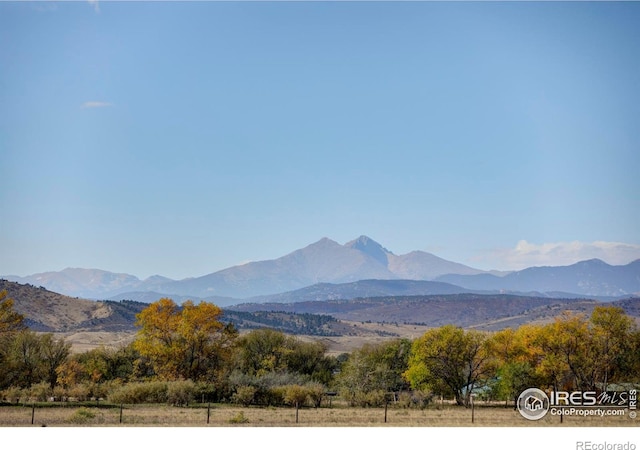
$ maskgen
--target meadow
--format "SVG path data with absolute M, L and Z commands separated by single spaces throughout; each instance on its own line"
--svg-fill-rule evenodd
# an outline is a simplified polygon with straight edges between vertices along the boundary
M 0 427 L 11 427 L 51 426 L 60 427 L 636 427 L 640 425 L 640 419 L 631 419 L 628 415 L 600 417 L 564 416 L 561 422 L 560 417 L 549 414 L 540 420 L 530 421 L 525 419 L 511 407 L 493 404 L 479 404 L 472 409 L 450 405 L 433 405 L 423 409 L 395 407 L 391 405 L 387 408 L 358 408 L 345 406 L 339 399 L 331 405 L 318 408 L 303 407 L 297 411 L 295 407 L 246 407 L 224 404 L 197 404 L 186 407 L 153 404 L 131 405 L 95 404 L 87 403 L 81 406 L 74 404 L 37 403 L 33 405 L 0 405 Z

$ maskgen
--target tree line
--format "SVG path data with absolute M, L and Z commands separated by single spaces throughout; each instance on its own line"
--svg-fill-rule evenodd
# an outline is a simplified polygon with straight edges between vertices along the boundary
M 596 307 L 590 315 L 566 313 L 547 324 L 529 324 L 494 332 L 467 330 L 451 325 L 431 329 L 416 339 L 396 339 L 364 346 L 347 354 L 330 356 L 324 343 L 304 340 L 269 328 L 257 329 L 241 335 L 233 324 L 222 320 L 223 311 L 209 302 L 177 304 L 167 297 L 151 304 L 136 316 L 137 333 L 133 342 L 116 349 L 100 348 L 72 354 L 70 344 L 50 333 L 36 333 L 26 328 L 24 317 L 14 311 L 12 301 L 3 291 L 0 295 L 0 397 L 9 402 L 54 399 L 104 399 L 117 403 L 163 402 L 185 404 L 194 401 L 233 402 L 245 405 L 301 405 L 320 406 L 327 392 L 336 392 L 352 406 L 380 406 L 391 400 L 408 407 L 423 407 L 438 396 L 454 399 L 458 405 L 468 406 L 473 391 L 490 400 L 512 402 L 526 388 L 605 391 L 620 383 L 638 383 L 640 371 L 640 332 L 634 320 L 620 308 L 604 305 Z

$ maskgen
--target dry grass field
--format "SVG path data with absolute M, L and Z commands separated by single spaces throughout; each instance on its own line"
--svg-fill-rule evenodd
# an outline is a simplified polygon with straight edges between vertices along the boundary
M 472 410 L 453 406 L 433 406 L 423 410 L 388 407 L 385 424 L 385 408 L 351 408 L 340 404 L 319 408 L 300 408 L 296 422 L 296 408 L 254 407 L 245 407 L 226 405 L 211 405 L 207 424 L 208 408 L 205 404 L 191 407 L 175 407 L 163 405 L 124 405 L 121 419 L 119 406 L 51 406 L 4 406 L 0 407 L 0 427 L 54 426 L 59 427 L 298 427 L 635 427 L 640 426 L 640 419 L 630 419 L 628 415 L 612 417 L 565 417 L 561 423 L 560 418 L 549 414 L 539 421 L 529 421 L 521 417 L 517 411 L 501 406 L 476 406 L 472 414 Z
M 71 349 L 72 353 L 82 353 L 97 348 L 102 347 L 116 349 L 127 345 L 132 342 L 135 338 L 136 333 L 129 331 L 114 332 L 98 331 L 76 331 L 78 332 L 57 333 L 53 333 L 56 338 L 63 338 L 71 344 Z
M 373 344 L 387 341 L 401 337 L 413 339 L 421 336 L 429 327 L 418 325 L 412 325 L 402 324 L 397 326 L 387 324 L 346 322 L 357 330 L 357 335 L 347 336 L 333 336 L 329 337 L 297 335 L 296 337 L 304 341 L 320 341 L 327 345 L 327 354 L 336 356 L 342 353 L 347 353 L 360 348 L 365 344 Z M 55 338 L 63 338 L 72 345 L 72 353 L 79 353 L 100 347 L 117 348 L 128 344 L 135 340 L 136 331 L 121 331 L 117 332 L 101 331 L 78 331 L 76 332 L 54 333 Z M 381 336 L 376 333 L 380 331 L 392 331 L 399 336 Z M 250 331 L 242 330 L 241 333 Z

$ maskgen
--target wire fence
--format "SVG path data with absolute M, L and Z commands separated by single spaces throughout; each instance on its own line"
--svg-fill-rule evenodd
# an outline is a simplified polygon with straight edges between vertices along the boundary
M 334 403 L 333 407 L 312 408 L 278 407 L 243 407 L 235 405 L 202 403 L 183 407 L 155 404 L 122 405 L 92 402 L 83 404 L 63 403 L 41 403 L 0 406 L 0 426 L 11 426 L 24 427 L 28 426 L 111 427 L 149 426 L 166 427 L 204 427 L 208 426 L 229 427 L 244 426 L 265 427 L 292 426 L 319 427 L 422 426 L 426 427 L 459 426 L 523 426 L 603 426 L 607 427 L 624 426 L 640 426 L 640 420 L 634 420 L 627 415 L 595 417 L 574 416 L 561 418 L 549 415 L 538 421 L 526 421 L 512 407 L 477 405 L 473 408 L 437 405 L 423 409 L 417 409 L 385 407 L 355 408 Z

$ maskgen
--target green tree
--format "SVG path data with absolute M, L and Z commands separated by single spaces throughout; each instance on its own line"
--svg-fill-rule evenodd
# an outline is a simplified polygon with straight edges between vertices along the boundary
M 387 365 L 391 373 L 390 382 L 388 387 L 390 391 L 396 392 L 410 389 L 410 385 L 404 376 L 404 372 L 408 369 L 408 364 L 412 346 L 412 341 L 408 339 L 405 338 L 401 339 L 396 339 L 381 345 L 380 350 L 381 354 L 380 357 L 382 362 Z
M 71 344 L 62 339 L 55 339 L 51 333 L 48 333 L 40 336 L 40 356 L 42 368 L 45 379 L 49 384 L 52 390 L 58 383 L 58 368 L 63 364 L 64 364 L 70 354 Z
M 69 354 L 71 345 L 62 339 L 55 339 L 51 333 L 37 334 L 27 329 L 16 333 L 9 346 L 5 351 L 5 366 L 7 383 L 22 387 L 29 387 L 34 384 L 45 381 L 52 390 L 57 384 L 58 374 L 58 368 L 64 364 Z
M 295 339 L 279 331 L 265 328 L 252 331 L 240 337 L 237 343 L 237 365 L 241 372 L 248 375 L 259 377 L 271 372 L 282 372 L 287 370 L 288 357 L 294 347 Z
M 465 331 L 461 328 L 451 325 L 441 327 L 427 331 L 424 335 L 414 341 L 409 359 L 408 369 L 405 373 L 406 378 L 414 389 L 427 389 L 437 394 L 453 395 L 458 405 L 469 405 L 470 394 L 480 381 L 488 378 L 493 370 L 490 355 L 487 349 L 485 334 L 475 331 Z
M 339 373 L 336 377 L 336 383 L 343 397 L 347 399 L 351 405 L 376 406 L 384 402 L 385 396 L 390 392 L 395 392 L 408 388 L 407 384 L 403 377 L 403 373 L 407 370 L 411 345 L 410 341 L 402 339 L 378 344 L 368 344 L 352 352 L 342 365 Z
M 43 368 L 41 364 L 41 349 L 40 340 L 36 334 L 28 330 L 24 330 L 17 333 L 8 350 L 7 364 L 11 371 L 10 379 L 13 385 L 24 387 L 29 387 L 34 384 L 40 382 L 43 378 Z
M 110 368 L 110 361 L 112 357 L 113 350 L 102 347 L 98 347 L 73 356 L 73 358 L 82 368 L 82 380 L 94 383 L 103 382 L 112 379 Z
M 10 386 L 14 372 L 11 359 L 10 350 L 13 346 L 16 335 L 19 332 L 26 329 L 24 322 L 24 316 L 18 313 L 14 309 L 14 300 L 8 297 L 8 291 L 4 290 L 0 292 L 0 389 L 4 387 Z
M 288 371 L 300 374 L 307 377 L 311 380 L 327 385 L 331 383 L 334 369 L 338 366 L 335 358 L 326 355 L 327 347 L 323 342 L 305 342 L 296 340 L 291 343 L 290 351 L 286 355 L 286 366 Z
M 251 331 L 241 336 L 236 342 L 234 370 L 229 379 L 230 384 L 236 391 L 235 399 L 245 398 L 247 393 L 251 392 L 251 401 L 257 404 L 268 405 L 282 404 L 287 386 L 312 386 L 315 394 L 314 403 L 319 402 L 318 395 L 322 396 L 332 378 L 333 371 L 337 365 L 335 358 L 326 355 L 326 346 L 319 342 L 306 342 L 277 330 L 264 328 Z M 254 388 L 247 391 L 247 387 Z

